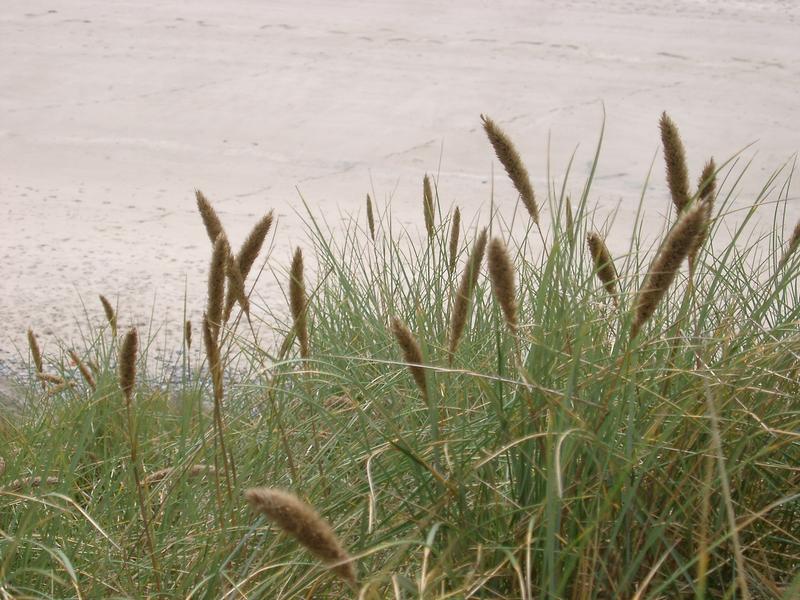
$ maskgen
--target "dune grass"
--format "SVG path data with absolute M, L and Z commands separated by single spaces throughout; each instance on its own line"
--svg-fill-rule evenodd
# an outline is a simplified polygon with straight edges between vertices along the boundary
M 714 193 L 692 191 L 655 258 L 633 230 L 630 254 L 612 257 L 590 223 L 591 174 L 574 207 L 564 192 L 549 191 L 535 221 L 511 226 L 489 215 L 454 235 L 434 178 L 424 177 L 424 235 L 398 230 L 389 213 L 367 197 L 368 219 L 355 218 L 337 235 L 310 210 L 306 220 L 315 272 L 304 271 L 299 249 L 291 270 L 268 265 L 287 291 L 285 306 L 263 306 L 251 295 L 249 318 L 243 318 L 240 293 L 223 292 L 223 270 L 232 266 L 246 279 L 256 258 L 234 259 L 209 200 L 197 195 L 215 252 L 202 360 L 191 360 L 186 336 L 176 379 L 147 371 L 151 340 L 123 335 L 124 307 L 99 320 L 81 355 L 82 370 L 57 357 L 32 358 L 27 413 L 15 419 L 0 417 L 0 598 L 630 598 L 797 598 L 800 591 L 800 314 L 797 246 L 781 216 L 789 194 L 791 167 L 775 171 L 748 213 L 728 214 L 742 168 L 730 161 L 716 170 Z M 771 210 L 777 227 L 763 239 L 746 238 L 748 223 Z M 683 239 L 680 254 L 670 243 L 684 231 L 702 229 L 702 242 Z M 507 135 L 486 117 L 494 136 L 521 162 Z M 267 235 L 269 214 L 255 228 Z M 691 272 L 685 256 L 694 251 Z

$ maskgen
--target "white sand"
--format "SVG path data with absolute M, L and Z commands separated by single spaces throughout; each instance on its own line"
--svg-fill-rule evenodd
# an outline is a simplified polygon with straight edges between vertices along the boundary
M 297 186 L 312 207 L 336 222 L 339 212 L 363 210 L 364 195 L 373 186 L 380 203 L 394 193 L 393 208 L 402 222 L 419 227 L 421 175 L 441 168 L 440 191 L 445 203 L 458 202 L 466 214 L 487 217 L 492 153 L 478 125 L 481 111 L 492 115 L 515 139 L 543 196 L 545 188 L 548 132 L 552 132 L 550 169 L 560 181 L 572 149 L 580 143 L 570 190 L 578 194 L 600 130 L 603 101 L 607 110 L 606 138 L 593 195 L 599 222 L 620 205 L 610 236 L 614 250 L 624 251 L 642 184 L 658 144 L 657 118 L 666 108 L 681 127 L 695 178 L 708 155 L 724 159 L 750 142 L 758 141 L 743 157 L 756 159 L 740 190 L 744 205 L 772 172 L 800 148 L 800 4 L 794 1 L 679 0 L 675 2 L 610 0 L 529 2 L 466 0 L 433 2 L 210 0 L 2 0 L 0 8 L 0 360 L 12 359 L 29 325 L 40 333 L 46 352 L 56 350 L 55 336 L 75 341 L 83 297 L 91 319 L 102 322 L 98 292 L 119 300 L 122 325 L 146 322 L 152 305 L 156 323 L 180 324 L 186 279 L 191 317 L 202 311 L 209 244 L 194 207 L 193 188 L 202 188 L 217 206 L 236 247 L 256 218 L 273 206 L 281 219 L 273 259 L 286 264 L 292 246 L 302 241 Z M 661 162 L 657 162 L 648 201 L 652 206 L 648 227 L 660 226 L 667 204 Z M 496 200 L 507 209 L 516 201 L 505 179 L 496 176 Z M 279 303 L 281 295 L 266 282 L 257 291 L 266 299 Z M 791 224 L 800 214 L 796 199 L 787 212 Z

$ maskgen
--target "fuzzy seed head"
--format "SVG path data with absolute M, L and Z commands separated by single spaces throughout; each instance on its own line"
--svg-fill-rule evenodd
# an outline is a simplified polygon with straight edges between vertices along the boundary
M 254 510 L 264 515 L 278 527 L 295 538 L 303 546 L 325 564 L 330 565 L 335 574 L 354 587 L 356 583 L 356 573 L 353 561 L 328 523 L 309 505 L 290 492 L 269 488 L 250 488 L 245 493 L 245 498 Z
M 136 328 L 131 328 L 124 338 L 119 357 L 119 382 L 127 403 L 130 404 L 133 394 L 136 376 L 136 364 L 138 348 L 138 334 Z
M 450 363 L 452 364 L 452 360 L 461 338 L 466 325 L 470 303 L 477 281 L 487 242 L 487 230 L 484 228 L 479 235 L 473 247 L 464 271 L 454 300 L 450 326 L 448 350 Z
M 374 218 L 372 202 L 371 198 L 368 193 L 366 196 L 366 211 L 368 226 L 371 238 L 374 243 L 375 239 L 375 222 Z
M 89 387 L 94 391 L 96 388 L 96 383 L 90 370 L 74 350 L 70 350 L 69 353 L 70 357 L 77 367 L 81 375 Z
M 635 337 L 642 327 L 653 314 L 659 303 L 666 294 L 678 271 L 683 261 L 687 256 L 702 228 L 705 218 L 705 207 L 699 203 L 685 210 L 663 241 L 653 261 L 635 300 L 634 317 L 631 338 Z
M 215 340 L 217 340 L 222 323 L 225 288 L 226 270 L 230 251 L 228 242 L 224 234 L 220 234 L 216 240 L 212 254 L 208 280 L 208 290 L 207 315 Z
M 307 298 L 304 277 L 304 266 L 302 250 L 298 247 L 294 254 L 291 268 L 290 285 L 290 306 L 294 322 L 295 331 L 300 345 L 300 354 L 302 358 L 308 358 L 309 354 L 309 341 L 307 321 Z
M 434 237 L 434 206 L 433 195 L 429 176 L 426 174 L 423 181 L 423 205 L 425 225 L 427 233 L 429 239 Z
M 677 127 L 667 113 L 663 112 L 660 121 L 660 130 L 666 166 L 667 180 L 673 203 L 678 214 L 684 210 L 690 201 L 689 180 L 684 147 Z
M 713 204 L 716 191 L 716 167 L 713 157 L 705 165 L 700 177 L 698 184 L 698 193 L 699 201 L 702 205 L 704 210 L 704 218 L 701 230 L 689 251 L 688 260 L 690 268 L 690 272 L 694 273 L 696 266 L 696 260 L 700 250 L 708 238 L 713 210 Z
M 602 237 L 597 232 L 591 232 L 587 234 L 587 243 L 594 265 L 595 270 L 598 277 L 603 284 L 607 291 L 612 297 L 616 297 L 617 291 L 618 275 L 613 260 L 607 247 Z
M 266 237 L 271 227 L 273 220 L 273 212 L 269 211 L 254 227 L 242 245 L 235 259 L 236 263 L 241 274 L 242 284 L 242 289 L 253 265 L 261 250 Z M 226 322 L 230 317 L 234 305 L 237 300 L 236 291 L 232 285 L 227 291 L 223 321 Z
M 209 238 L 212 245 L 215 243 L 220 234 L 225 233 L 222 224 L 217 214 L 211 204 L 200 190 L 195 190 L 198 209 L 202 219 Z
M 519 194 L 533 222 L 539 225 L 539 210 L 535 198 L 534 193 L 527 170 L 510 138 L 498 127 L 494 121 L 487 116 L 481 115 L 483 126 L 488 138 L 494 149 L 498 159 L 501 163 Z
M 101 294 L 99 298 L 103 307 L 107 320 L 111 328 L 113 336 L 116 336 L 117 328 L 117 319 L 115 311 L 113 307 L 109 301 L 105 296 Z
M 795 226 L 792 235 L 779 263 L 779 270 L 785 265 L 800 246 L 800 219 Z
M 489 245 L 488 256 L 488 262 L 490 277 L 494 294 L 501 308 L 508 327 L 513 335 L 517 332 L 517 310 L 514 274 L 514 267 L 505 244 L 501 238 L 493 238 Z
M 460 233 L 461 215 L 459 207 L 456 207 L 453 214 L 449 242 L 449 255 L 448 269 L 451 274 L 455 269 L 458 252 L 458 245 Z
M 37 373 L 43 373 L 43 364 L 42 355 L 35 335 L 32 329 L 28 329 L 27 335 L 29 347 L 31 352 L 31 354 Z
M 392 317 L 391 329 L 394 336 L 403 353 L 405 362 L 408 363 L 408 368 L 425 401 L 428 402 L 428 392 L 425 371 L 423 367 L 423 358 L 421 348 L 416 339 L 403 321 L 396 317 Z
M 187 348 L 187 349 L 191 349 L 192 341 L 192 325 L 191 320 L 186 320 L 184 327 L 184 338 Z

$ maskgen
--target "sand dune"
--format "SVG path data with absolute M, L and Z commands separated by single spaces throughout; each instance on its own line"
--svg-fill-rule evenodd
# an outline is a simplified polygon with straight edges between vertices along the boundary
M 373 190 L 380 205 L 390 201 L 400 221 L 421 231 L 421 181 L 424 171 L 439 172 L 440 192 L 446 203 L 459 202 L 465 215 L 488 214 L 492 153 L 480 130 L 479 113 L 489 112 L 516 140 L 540 191 L 545 189 L 549 132 L 551 174 L 560 180 L 575 145 L 579 145 L 571 188 L 577 194 L 591 161 L 605 106 L 607 114 L 605 145 L 592 200 L 600 220 L 619 209 L 609 237 L 613 251 L 624 251 L 643 182 L 658 145 L 657 118 L 665 108 L 681 126 L 695 178 L 708 155 L 723 160 L 752 141 L 742 158 L 755 158 L 737 201 L 745 205 L 773 171 L 800 149 L 798 106 L 800 6 L 795 2 L 696 1 L 484 2 L 479 0 L 383 2 L 191 1 L 3 0 L 0 13 L 0 361 L 12 361 L 29 325 L 39 332 L 46 352 L 56 350 L 56 336 L 75 341 L 86 327 L 82 299 L 90 319 L 102 321 L 98 292 L 119 301 L 122 324 L 167 323 L 179 332 L 185 291 L 189 316 L 196 319 L 203 306 L 208 242 L 194 207 L 193 188 L 202 188 L 216 205 L 236 247 L 256 218 L 273 207 L 280 218 L 272 258 L 286 265 L 293 245 L 302 242 L 299 190 L 312 208 L 336 223 L 340 212 L 361 211 L 365 192 Z M 667 207 L 660 162 L 648 190 L 653 236 Z M 497 175 L 494 197 L 507 215 L 516 200 L 509 184 Z M 282 302 L 281 293 L 267 276 L 257 289 L 258 302 Z M 786 213 L 791 224 L 800 216 L 800 199 L 795 199 Z

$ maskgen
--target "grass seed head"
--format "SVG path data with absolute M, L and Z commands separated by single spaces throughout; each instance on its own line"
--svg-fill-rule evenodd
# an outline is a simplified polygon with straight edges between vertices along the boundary
M 794 228 L 792 235 L 786 248 L 780 260 L 778 269 L 780 270 L 790 259 L 800 246 L 800 221 L 799 219 Z
M 269 488 L 250 488 L 245 493 L 245 498 L 254 510 L 264 515 L 282 530 L 292 536 L 311 553 L 331 568 L 333 572 L 354 588 L 356 584 L 356 573 L 353 561 L 329 524 L 309 505 L 290 492 Z
M 429 238 L 433 238 L 434 234 L 434 203 L 432 189 L 430 181 L 430 177 L 426 174 L 423 180 L 423 204 L 425 227 Z
M 665 160 L 668 185 L 678 215 L 684 210 L 690 201 L 689 180 L 684 147 L 677 127 L 667 113 L 663 112 L 660 121 L 661 136 Z
M 404 358 L 409 370 L 425 401 L 428 402 L 428 392 L 422 353 L 419 343 L 403 321 L 393 316 L 391 326 L 392 332 L 398 344 L 403 352 Z
M 631 332 L 631 338 L 635 337 L 654 312 L 662 298 L 666 295 L 668 289 L 702 229 L 705 218 L 705 207 L 699 203 L 685 210 L 663 241 L 653 261 L 635 300 L 634 320 Z
M 42 355 L 35 335 L 32 329 L 28 329 L 27 336 L 29 346 L 37 373 L 43 373 L 43 364 Z
M 448 269 L 451 274 L 455 269 L 458 252 L 458 246 L 460 233 L 461 215 L 459 207 L 456 205 L 452 218 L 449 242 L 449 255 Z
M 535 224 L 539 225 L 539 210 L 535 198 L 534 193 L 527 170 L 510 138 L 500 129 L 492 119 L 485 115 L 481 115 L 484 129 L 493 147 L 498 158 L 518 192 L 531 218 Z
M 192 341 L 192 325 L 191 320 L 186 320 L 184 326 L 184 338 L 187 348 L 187 349 L 191 349 Z
M 120 352 L 119 361 L 119 382 L 127 403 L 130 404 L 132 399 L 136 376 L 136 366 L 138 347 L 138 334 L 136 328 L 131 328 L 125 336 Z
M 69 350 L 70 357 L 77 367 L 81 375 L 87 384 L 93 391 L 96 390 L 96 382 L 90 370 L 74 350 Z
M 307 321 L 307 297 L 304 279 L 304 266 L 302 250 L 298 247 L 294 254 L 291 268 L 290 283 L 290 306 L 294 322 L 295 330 L 300 346 L 300 353 L 302 358 L 308 358 L 309 354 L 309 341 Z
M 101 294 L 99 298 L 103 307 L 107 320 L 111 328 L 112 332 L 112 336 L 116 336 L 117 330 L 117 317 L 114 309 L 109 300 L 105 296 Z
M 716 192 L 716 167 L 713 157 L 705 165 L 700 177 L 698 184 L 698 198 L 703 207 L 704 213 L 704 220 L 700 231 L 689 251 L 688 259 L 691 273 L 695 271 L 697 257 L 709 234 L 711 221 L 711 217 L 713 212 L 713 203 Z
M 200 190 L 195 191 L 198 208 L 212 246 L 216 241 L 220 234 L 224 232 L 222 224 L 217 214 L 211 204 Z
M 244 284 L 263 246 L 263 244 L 273 222 L 273 212 L 271 211 L 256 224 L 242 245 L 235 259 L 236 263 L 241 274 L 242 284 L 242 289 L 244 289 Z M 225 304 L 224 321 L 227 322 L 233 309 L 234 304 L 237 300 L 236 295 L 236 290 L 231 286 L 227 292 Z
M 208 279 L 208 299 L 206 313 L 211 326 L 214 339 L 218 339 L 223 317 L 223 305 L 225 294 L 226 267 L 228 262 L 230 252 L 228 242 L 224 234 L 220 234 L 214 245 Z
M 614 298 L 616 298 L 618 282 L 618 275 L 612 258 L 603 238 L 597 232 L 591 232 L 587 234 L 587 243 L 594 265 L 595 270 L 598 277 L 603 284 L 608 293 Z
M 375 222 L 374 218 L 372 202 L 371 198 L 368 193 L 366 196 L 366 209 L 367 221 L 370 234 L 372 240 L 375 241 Z
M 487 242 L 487 230 L 484 228 L 479 235 L 473 247 L 461 278 L 459 286 L 454 300 L 450 326 L 448 350 L 451 364 L 466 325 L 471 298 L 476 285 Z
M 512 334 L 516 333 L 518 324 L 517 317 L 517 308 L 514 275 L 514 267 L 505 244 L 501 238 L 493 238 L 489 244 L 488 257 L 488 262 L 490 277 L 494 294 L 501 308 L 508 327 Z

